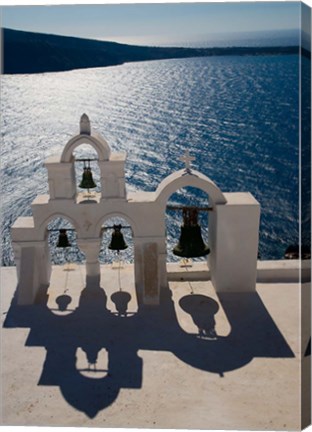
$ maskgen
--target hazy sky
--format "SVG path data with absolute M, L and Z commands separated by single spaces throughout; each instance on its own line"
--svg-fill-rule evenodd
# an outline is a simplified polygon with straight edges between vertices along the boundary
M 295 29 L 299 28 L 300 2 L 252 2 L 248 3 L 178 3 L 164 4 L 78 5 L 46 6 L 2 6 L 2 26 L 10 28 L 39 32 L 82 37 L 131 43 L 165 43 L 171 40 L 193 40 L 212 35 L 212 39 L 218 33 Z

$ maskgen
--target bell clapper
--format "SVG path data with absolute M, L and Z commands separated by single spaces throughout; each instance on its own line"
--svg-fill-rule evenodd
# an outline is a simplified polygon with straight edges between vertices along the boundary
M 191 292 L 191 295 L 195 294 L 194 293 L 194 291 L 192 285 L 190 281 L 188 281 Z M 185 269 L 188 273 L 189 270 L 187 266 L 185 266 Z
M 116 254 L 117 259 L 112 262 L 112 269 L 119 270 L 123 268 L 123 262 L 120 255 L 120 251 L 116 251 L 117 255 Z
M 113 261 L 112 265 L 112 269 L 117 270 L 120 268 L 123 268 L 122 261 Z
M 65 294 L 68 290 L 67 286 L 68 280 L 69 272 L 67 269 L 65 279 L 65 285 L 63 294 Z
M 69 251 L 67 250 L 65 250 L 65 254 L 64 254 L 66 262 L 64 268 L 65 266 L 64 271 L 66 270 L 67 272 L 71 271 L 75 269 L 75 267 L 74 263 L 72 263 L 68 257 Z M 69 248 L 71 246 L 70 244 Z
M 64 271 L 66 272 L 65 281 L 64 289 L 63 294 L 65 294 L 68 290 L 67 286 L 68 282 L 69 272 L 69 263 L 67 257 L 66 251 L 67 247 L 66 247 L 64 251 L 64 255 L 65 261 L 64 265 L 63 270 Z
M 193 262 L 192 259 L 188 258 L 182 258 L 179 263 L 180 267 L 186 267 L 184 268 L 191 267 L 193 266 Z
M 120 252 L 118 249 L 117 253 L 118 257 L 118 265 L 119 263 L 118 270 L 118 277 L 119 291 L 122 291 L 121 284 L 121 263 L 120 256 Z

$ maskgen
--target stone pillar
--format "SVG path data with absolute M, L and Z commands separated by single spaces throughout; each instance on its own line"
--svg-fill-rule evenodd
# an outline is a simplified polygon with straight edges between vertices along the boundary
M 86 259 L 86 288 L 96 287 L 95 288 L 100 286 L 100 264 L 98 259 L 101 245 L 101 238 L 97 238 L 95 239 L 77 239 L 77 243 L 79 247 L 85 255 Z
M 17 305 L 30 305 L 34 303 L 36 295 L 39 290 L 39 268 L 38 263 L 36 260 L 36 249 L 33 247 L 21 247 L 20 272 L 20 278 L 18 283 L 17 294 Z
M 46 241 L 39 241 L 35 242 L 29 242 L 17 243 L 13 242 L 13 247 L 15 254 L 15 259 L 18 279 L 17 296 L 17 303 L 20 305 L 29 305 L 34 303 L 37 295 L 41 287 L 48 285 L 50 281 L 51 269 L 51 263 L 50 263 L 48 246 Z
M 168 289 L 167 265 L 167 239 L 165 235 L 163 237 L 159 239 L 157 243 L 158 245 L 158 260 L 159 278 L 159 282 L 161 289 Z
M 166 252 L 162 253 L 160 252 L 158 256 L 158 262 L 160 278 L 160 284 L 161 288 L 166 289 L 168 289 L 168 285 L 167 268 L 167 254 Z
M 260 205 L 250 193 L 226 193 L 225 196 L 227 200 L 227 204 L 216 205 L 213 212 L 209 216 L 209 245 L 211 249 L 211 253 L 208 257 L 208 263 L 211 273 L 211 278 L 214 286 L 217 292 L 251 292 L 255 291 L 256 283 L 258 244 L 260 213 Z
M 14 242 L 12 242 L 12 246 L 14 253 L 14 259 L 16 267 L 17 277 L 18 282 L 20 280 L 20 276 L 21 258 L 21 246 L 18 244 Z
M 125 178 L 124 177 L 126 154 L 124 153 L 112 153 L 109 161 L 100 161 L 99 164 L 101 175 L 101 193 L 102 199 L 115 198 L 120 198 L 124 199 L 126 196 Z
M 159 305 L 160 297 L 160 288 L 162 279 L 160 275 L 160 263 L 162 260 L 159 253 L 160 247 L 157 240 L 152 238 L 134 238 L 135 250 L 135 276 L 137 297 L 140 304 L 147 305 Z
M 160 283 L 159 273 L 158 256 L 158 244 L 155 242 L 145 242 L 142 249 L 143 255 L 143 280 L 144 285 L 143 300 L 144 304 L 149 305 L 159 305 Z
M 61 155 L 57 155 L 55 156 L 51 156 L 45 161 L 45 165 L 48 171 L 48 178 L 50 199 L 73 199 L 76 195 L 77 191 L 76 184 L 74 161 L 68 162 L 60 162 Z
M 138 239 L 134 237 L 133 239 L 134 247 L 134 267 L 135 285 L 138 304 L 143 304 L 144 285 L 143 262 L 143 245 Z
M 40 281 L 42 285 L 46 285 L 47 287 L 50 283 L 50 280 L 52 269 L 51 261 L 50 256 L 50 251 L 48 243 L 48 237 L 46 240 L 41 243 L 38 247 L 38 256 L 40 268 Z

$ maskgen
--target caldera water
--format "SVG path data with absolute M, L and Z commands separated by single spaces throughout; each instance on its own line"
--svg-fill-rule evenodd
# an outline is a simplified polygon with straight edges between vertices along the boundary
M 288 245 L 298 243 L 299 219 L 298 194 L 299 184 L 299 58 L 296 54 L 271 56 L 233 56 L 196 58 L 130 63 L 121 66 L 29 75 L 7 75 L 1 77 L 2 145 L 1 152 L 2 212 L 2 265 L 14 265 L 14 258 L 10 237 L 10 228 L 18 216 L 31 216 L 31 203 L 37 195 L 48 193 L 47 173 L 43 161 L 50 155 L 61 152 L 69 138 L 78 132 L 80 116 L 85 112 L 89 117 L 93 128 L 102 134 L 114 151 L 127 151 L 126 180 L 128 190 L 153 191 L 166 176 L 184 166 L 180 158 L 187 148 L 196 159 L 191 165 L 212 179 L 223 192 L 250 191 L 261 204 L 261 215 L 259 256 L 263 259 L 281 259 Z M 178 240 L 181 218 L 180 212 L 167 212 L 168 260 L 174 259 L 171 249 Z M 187 188 L 172 196 L 173 203 L 202 205 L 209 202 L 209 198 L 196 189 Z M 123 254 L 124 261 L 133 261 L 131 231 L 124 230 L 129 247 Z M 108 240 L 103 241 L 100 259 L 102 263 L 111 260 L 110 251 L 106 248 Z M 84 258 L 73 242 L 69 259 L 78 262 Z M 204 240 L 208 242 L 209 224 L 206 216 L 201 218 Z M 55 249 L 56 235 L 51 234 L 51 251 L 56 263 L 60 255 Z M 94 177 L 97 181 L 98 170 L 95 166 Z M 77 179 L 83 169 L 78 167 Z M 64 222 L 56 221 L 54 227 Z

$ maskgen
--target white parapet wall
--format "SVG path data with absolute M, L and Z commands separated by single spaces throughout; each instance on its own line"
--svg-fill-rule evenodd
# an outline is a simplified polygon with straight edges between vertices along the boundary
M 210 215 L 209 226 L 211 252 L 208 261 L 211 272 L 211 278 L 217 292 L 249 292 L 255 290 L 257 263 L 260 211 L 260 206 L 257 200 L 249 193 L 223 193 L 227 201 L 225 205 L 217 205 L 214 212 Z
M 311 261 L 309 260 L 302 261 L 298 260 L 268 260 L 266 261 L 257 261 L 256 278 L 256 283 L 290 283 L 309 282 L 311 275 Z M 180 263 L 167 263 L 167 275 L 168 281 L 200 281 L 211 280 L 211 272 L 206 262 L 194 262 L 189 266 L 180 265 Z
M 210 280 L 211 276 L 210 271 L 208 267 L 207 262 L 198 262 L 194 263 L 192 262 L 189 266 L 185 263 L 167 263 L 167 278 L 168 282 L 175 281 L 201 281 Z
M 309 260 L 302 261 L 298 260 L 277 260 L 275 261 L 258 261 L 257 268 L 257 282 L 269 283 L 274 282 L 288 283 L 295 282 L 306 282 L 310 281 L 311 271 L 311 261 Z

